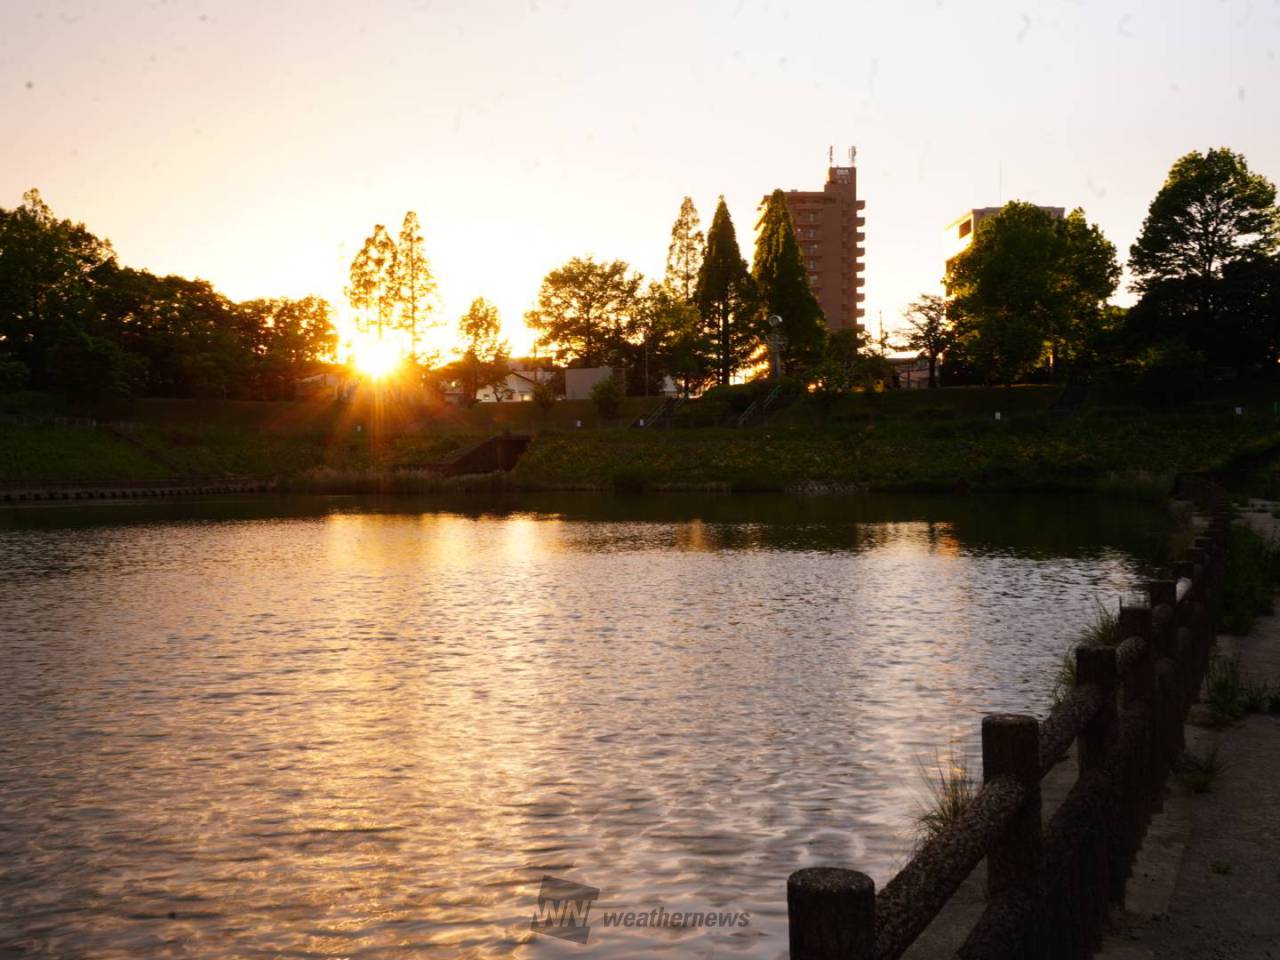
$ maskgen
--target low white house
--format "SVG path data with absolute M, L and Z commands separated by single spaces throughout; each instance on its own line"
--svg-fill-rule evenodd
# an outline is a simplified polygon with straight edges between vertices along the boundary
M 534 389 L 538 384 L 550 382 L 554 375 L 552 371 L 541 369 L 511 370 L 500 387 L 488 386 L 477 392 L 477 400 L 481 402 L 524 402 L 533 400 Z
M 356 381 L 345 373 L 329 371 L 294 380 L 295 394 L 300 398 L 323 398 L 348 399 L 355 389 Z

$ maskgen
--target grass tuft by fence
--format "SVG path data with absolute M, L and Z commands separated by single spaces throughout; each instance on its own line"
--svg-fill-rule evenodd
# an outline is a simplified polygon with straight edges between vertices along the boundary
M 922 763 L 920 772 L 927 791 L 925 799 L 915 816 L 915 850 L 919 849 L 957 823 L 971 804 L 977 793 L 979 785 L 965 757 L 957 755 L 953 749 L 944 760 L 941 755 L 935 756 L 932 766 Z

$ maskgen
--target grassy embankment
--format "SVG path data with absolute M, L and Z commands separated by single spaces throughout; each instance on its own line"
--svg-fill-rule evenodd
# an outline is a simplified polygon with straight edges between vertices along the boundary
M 624 425 L 656 402 L 631 399 L 616 423 L 602 424 L 586 402 L 562 402 L 547 414 L 528 404 L 480 405 L 470 410 L 410 408 L 368 397 L 346 406 L 330 402 L 258 403 L 219 401 L 135 400 L 72 409 L 53 399 L 31 394 L 0 398 L 0 412 L 36 414 L 72 413 L 112 423 L 108 429 L 0 422 L 0 482 L 227 477 L 279 477 L 294 488 L 315 490 L 430 489 L 440 483 L 414 468 L 433 464 L 502 429 L 537 434 L 528 452 L 511 474 L 486 484 L 521 489 L 711 489 L 755 491 L 798 489 L 919 490 L 964 488 L 1023 489 L 1101 487 L 1163 495 L 1176 472 L 1216 468 L 1280 442 L 1280 418 L 1258 403 L 1237 417 L 1228 404 L 1161 414 L 1129 408 L 1093 407 L 1066 419 L 1049 414 L 1057 389 L 1030 387 L 1007 390 L 967 389 L 850 396 L 824 406 L 810 399 L 783 410 L 762 427 L 737 430 L 716 426 L 742 397 L 693 400 L 680 411 L 684 429 L 628 430 Z

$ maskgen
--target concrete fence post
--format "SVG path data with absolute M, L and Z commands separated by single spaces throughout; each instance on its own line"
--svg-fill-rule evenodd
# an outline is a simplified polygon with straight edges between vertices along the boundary
M 865 874 L 848 869 L 819 867 L 797 870 L 788 877 L 787 895 L 791 960 L 872 960 L 875 943 L 875 882 Z

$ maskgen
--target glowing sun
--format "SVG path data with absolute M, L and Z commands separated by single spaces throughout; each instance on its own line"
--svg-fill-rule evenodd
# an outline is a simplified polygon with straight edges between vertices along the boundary
M 357 370 L 371 379 L 378 380 L 386 377 L 392 373 L 400 363 L 401 357 L 398 348 L 390 341 L 372 337 L 365 337 L 354 343 L 352 359 Z

